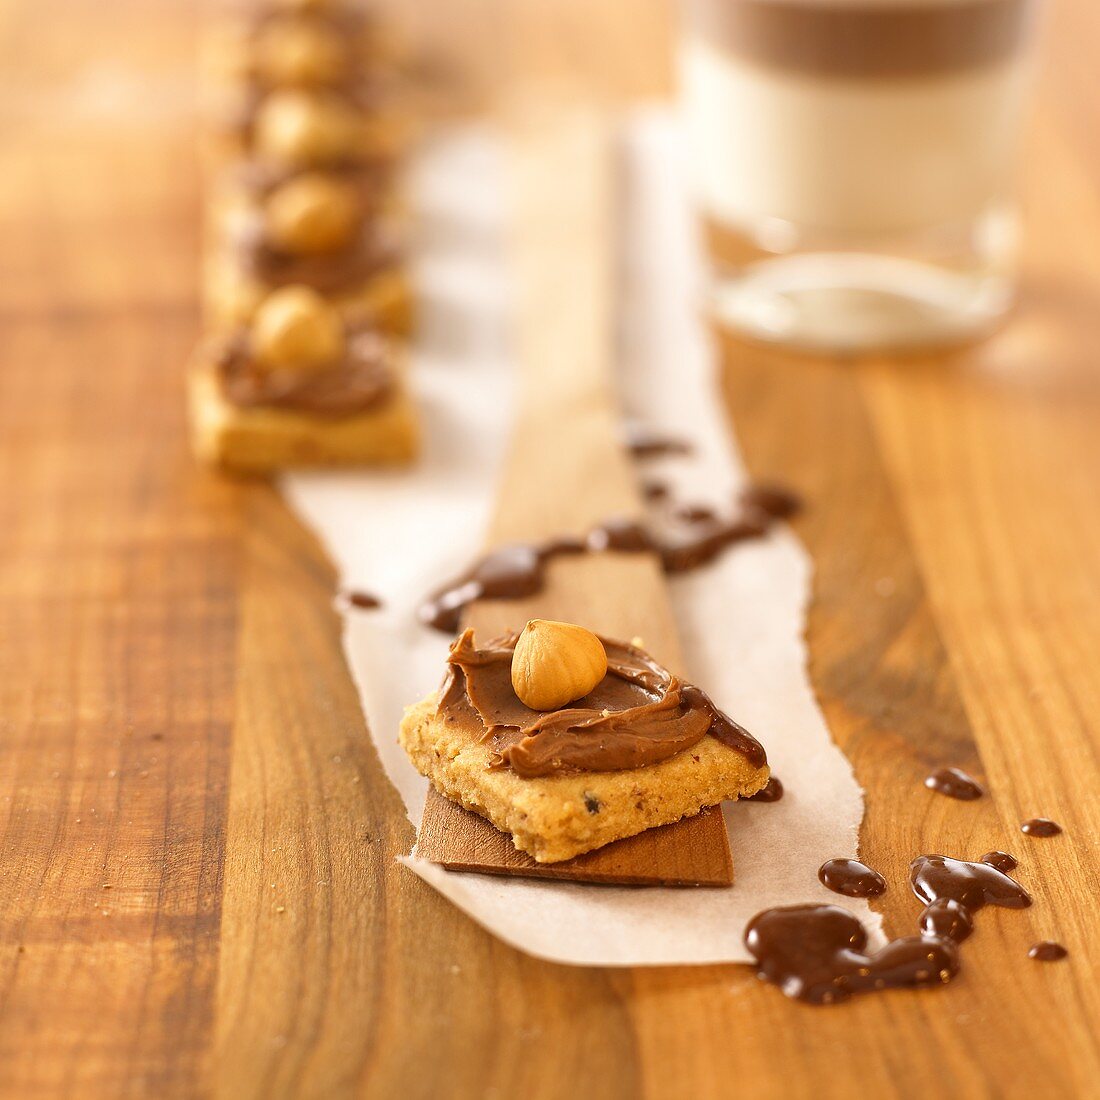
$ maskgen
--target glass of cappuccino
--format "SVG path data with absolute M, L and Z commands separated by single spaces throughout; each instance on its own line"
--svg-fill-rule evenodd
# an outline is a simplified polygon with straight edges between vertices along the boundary
M 693 180 L 716 269 L 713 304 L 719 320 L 753 339 L 814 351 L 844 353 L 909 349 L 968 341 L 989 331 L 1012 304 L 1017 230 L 1014 170 L 1039 0 L 684 0 L 685 11 L 680 50 L 681 89 Z

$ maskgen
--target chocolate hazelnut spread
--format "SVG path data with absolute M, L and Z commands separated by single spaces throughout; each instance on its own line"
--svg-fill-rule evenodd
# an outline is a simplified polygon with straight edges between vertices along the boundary
M 257 366 L 250 351 L 247 333 L 240 331 L 227 338 L 215 351 L 214 363 L 225 397 L 234 404 L 245 408 L 266 407 L 288 409 L 328 417 L 350 416 L 376 406 L 386 400 L 393 391 L 393 374 L 384 340 L 371 329 L 360 329 L 349 332 L 343 361 L 323 371 L 263 370 Z
M 819 76 L 857 78 L 916 77 L 951 73 L 998 63 L 1012 56 L 1020 47 L 1035 7 L 1033 0 L 691 0 L 689 22 L 693 32 L 750 63 Z
M 238 226 L 230 244 L 242 270 L 268 287 L 277 287 L 298 284 L 309 286 L 322 293 L 331 293 L 354 287 L 398 261 L 400 249 L 395 232 L 383 222 L 367 219 L 361 232 L 347 248 L 322 253 L 303 255 L 280 250 L 271 241 L 261 215 L 257 214 Z
M 608 659 L 608 672 L 591 693 L 559 710 L 540 712 L 527 707 L 516 695 L 511 682 L 511 665 L 518 634 L 508 635 L 478 649 L 470 629 L 452 643 L 448 672 L 440 693 L 438 712 L 448 720 L 476 718 L 484 728 L 483 738 L 495 752 L 495 767 L 507 767 L 526 779 L 569 771 L 614 771 L 656 764 L 692 747 L 709 734 L 746 758 L 756 768 L 766 767 L 766 753 L 754 737 L 715 707 L 703 691 L 680 680 L 641 649 L 601 637 Z

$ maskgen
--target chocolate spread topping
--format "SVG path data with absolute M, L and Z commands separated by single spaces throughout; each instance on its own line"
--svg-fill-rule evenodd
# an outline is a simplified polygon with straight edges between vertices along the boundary
M 985 791 L 972 777 L 958 768 L 943 767 L 930 774 L 924 781 L 924 785 L 929 789 L 954 799 L 968 801 L 981 798 Z
M 1047 838 L 1059 835 L 1062 831 L 1061 826 L 1052 820 L 1045 818 L 1033 818 L 1021 824 L 1021 831 L 1028 836 L 1043 838 Z
M 495 750 L 494 767 L 507 767 L 526 778 L 572 771 L 615 771 L 658 763 L 694 746 L 708 733 L 746 758 L 756 769 L 766 766 L 765 750 L 749 733 L 716 708 L 703 691 L 680 680 L 643 651 L 625 643 L 602 639 L 608 658 L 608 672 L 598 686 L 585 697 L 555 711 L 541 712 L 527 707 L 514 693 L 511 682 L 511 660 L 519 634 L 508 635 L 477 649 L 470 629 L 452 643 L 448 672 L 439 696 L 438 713 L 451 720 L 472 713 L 484 727 L 483 739 Z
M 396 262 L 401 253 L 395 232 L 383 222 L 367 218 L 361 231 L 347 248 L 306 255 L 283 251 L 270 240 L 261 214 L 257 213 L 240 226 L 230 243 L 243 270 L 270 288 L 302 283 L 322 293 L 331 293 L 354 287 Z
M 878 896 L 886 892 L 887 884 L 882 875 L 857 860 L 846 858 L 835 858 L 825 862 L 819 869 L 819 878 L 823 885 L 834 892 L 851 897 L 869 898 Z
M 375 406 L 388 398 L 393 391 L 393 378 L 385 343 L 373 330 L 363 328 L 349 332 L 344 360 L 328 370 L 303 372 L 290 370 L 267 371 L 258 369 L 249 349 L 247 332 L 241 331 L 227 338 L 215 352 L 214 361 L 226 399 L 241 407 L 268 407 L 288 409 L 329 417 L 350 416 Z

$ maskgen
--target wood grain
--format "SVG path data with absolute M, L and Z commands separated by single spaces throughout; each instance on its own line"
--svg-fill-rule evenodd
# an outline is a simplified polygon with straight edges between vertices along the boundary
M 372 751 L 340 653 L 331 568 L 266 485 L 208 480 L 186 458 L 180 370 L 195 333 L 195 188 L 189 108 L 193 11 L 178 3 L 24 1 L 0 9 L 0 391 L 0 829 L 4 830 L 0 909 L 0 1091 L 6 1096 L 394 1096 L 785 1097 L 1093 1097 L 1100 1074 L 1098 866 L 1100 530 L 1095 487 L 1100 464 L 1100 284 L 1096 58 L 1100 13 L 1086 0 L 1050 5 L 1046 63 L 1028 160 L 1026 287 L 1016 319 L 997 339 L 967 353 L 914 362 L 818 363 L 727 345 L 726 394 L 752 472 L 789 477 L 813 505 L 797 525 L 818 569 L 808 637 L 814 683 L 833 729 L 870 793 L 862 852 L 891 879 L 883 907 L 894 929 L 910 928 L 915 909 L 899 878 L 905 858 L 924 847 L 975 855 L 993 844 L 1015 851 L 1037 904 L 1025 913 L 983 913 L 957 982 L 942 990 L 865 999 L 833 1012 L 791 1005 L 735 967 L 614 972 L 549 966 L 497 942 L 392 862 L 413 838 Z M 434 32 L 485 74 L 536 72 L 608 93 L 662 90 L 670 6 L 655 0 L 531 4 L 454 0 L 432 13 Z M 963 808 L 913 787 L 925 764 L 947 758 L 980 771 L 991 797 Z M 1067 833 L 1051 842 L 1022 838 L 1017 822 L 1037 812 L 1062 820 Z M 1045 967 L 1025 959 L 1030 942 L 1057 937 L 1072 955 Z
M 513 115 L 508 128 L 511 255 L 519 286 L 516 331 L 520 392 L 513 437 L 491 525 L 495 545 L 580 534 L 612 516 L 641 516 L 642 505 L 621 437 L 613 389 L 615 216 L 613 207 L 617 166 L 610 123 L 602 113 L 527 103 Z M 540 864 L 497 835 L 493 826 L 446 799 L 428 799 L 416 853 L 455 869 L 594 882 L 732 885 L 732 855 L 721 814 L 704 814 L 554 865 Z M 665 582 L 656 555 L 579 555 L 557 562 L 544 591 L 524 601 L 490 601 L 470 608 L 465 621 L 485 640 L 518 629 L 533 616 L 580 623 L 606 636 L 628 640 L 638 637 L 673 670 L 679 667 L 679 648 Z

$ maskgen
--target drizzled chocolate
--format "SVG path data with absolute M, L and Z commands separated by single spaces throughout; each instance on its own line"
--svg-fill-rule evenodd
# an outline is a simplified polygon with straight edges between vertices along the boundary
M 984 790 L 973 778 L 960 769 L 952 767 L 942 767 L 930 774 L 924 781 L 924 785 L 929 789 L 951 798 L 966 801 L 975 800 L 982 797 Z
M 297 284 L 306 285 L 326 295 L 355 287 L 398 261 L 401 250 L 396 233 L 382 221 L 365 219 L 361 230 L 349 245 L 340 249 L 312 254 L 299 254 L 282 250 L 271 241 L 262 214 L 257 212 L 239 225 L 229 244 L 242 271 L 270 288 Z
M 766 767 L 765 750 L 753 736 L 716 708 L 704 692 L 681 681 L 642 650 L 620 642 L 602 639 L 608 658 L 608 673 L 591 693 L 563 708 L 545 713 L 528 708 L 516 695 L 511 685 L 511 664 L 518 634 L 512 634 L 478 648 L 469 629 L 453 643 L 437 712 L 450 722 L 474 716 L 484 728 L 483 738 L 495 752 L 494 767 L 507 767 L 526 778 L 572 771 L 612 771 L 652 765 L 692 747 L 709 734 L 746 758 L 756 768 Z
M 887 885 L 884 877 L 863 863 L 851 858 L 835 858 L 825 862 L 819 869 L 819 878 L 823 885 L 834 892 L 851 897 L 867 898 L 879 896 L 886 891 Z
M 1033 903 L 1030 895 L 1014 880 L 991 864 L 965 861 L 939 855 L 918 856 L 910 865 L 910 883 L 915 895 L 929 905 L 943 899 L 950 899 L 967 909 L 971 914 L 989 905 L 1016 909 L 1027 908 Z
M 419 608 L 419 617 L 424 623 L 448 634 L 458 631 L 465 608 L 481 599 L 520 599 L 534 595 L 543 589 L 547 565 L 555 558 L 589 552 L 655 553 L 666 573 L 675 574 L 703 566 L 739 542 L 764 536 L 775 519 L 790 514 L 794 498 L 771 488 L 756 497 L 751 489 L 742 495 L 741 514 L 726 519 L 709 511 L 694 518 L 679 517 L 677 524 L 659 534 L 640 520 L 613 517 L 595 526 L 583 538 L 563 537 L 538 543 L 507 545 L 480 558 L 464 573 L 432 594 Z
M 866 931 L 853 915 L 834 906 L 800 906 L 767 910 L 757 915 L 747 926 L 745 944 L 756 960 L 758 977 L 780 986 L 788 996 L 811 1003 L 824 1004 L 844 1000 L 856 993 L 911 986 L 929 986 L 948 982 L 959 970 L 959 946 L 973 931 L 973 913 L 988 905 L 1019 909 L 1029 907 L 1032 900 L 1024 889 L 990 862 L 971 862 L 930 854 L 912 861 L 909 878 L 915 895 L 926 903 L 918 921 L 921 935 L 894 940 L 875 955 L 865 955 Z M 993 851 L 986 856 L 1003 865 L 1013 857 Z M 829 861 L 850 865 L 855 861 Z
M 1052 820 L 1045 818 L 1033 818 L 1021 824 L 1021 831 L 1026 835 L 1039 838 L 1047 838 L 1059 835 L 1062 831 L 1061 826 Z
M 746 927 L 745 944 L 756 961 L 758 978 L 779 986 L 788 997 L 814 1004 L 831 1004 L 848 1000 L 853 994 L 895 988 L 933 986 L 948 982 L 958 971 L 958 948 L 951 940 L 914 936 L 895 940 L 873 955 L 864 954 L 868 935 L 859 920 L 846 910 L 829 904 L 769 909 L 755 916 Z
M 287 409 L 333 418 L 352 415 L 369 409 L 387 400 L 393 392 L 394 379 L 385 341 L 375 332 L 366 327 L 349 331 L 343 360 L 330 368 L 318 371 L 264 370 L 259 368 L 250 350 L 247 332 L 243 330 L 231 335 L 215 347 L 213 360 L 224 395 L 233 404 L 246 408 L 265 407 Z
M 771 775 L 764 787 L 746 800 L 755 802 L 772 803 L 780 801 L 784 795 L 784 786 L 777 776 Z

